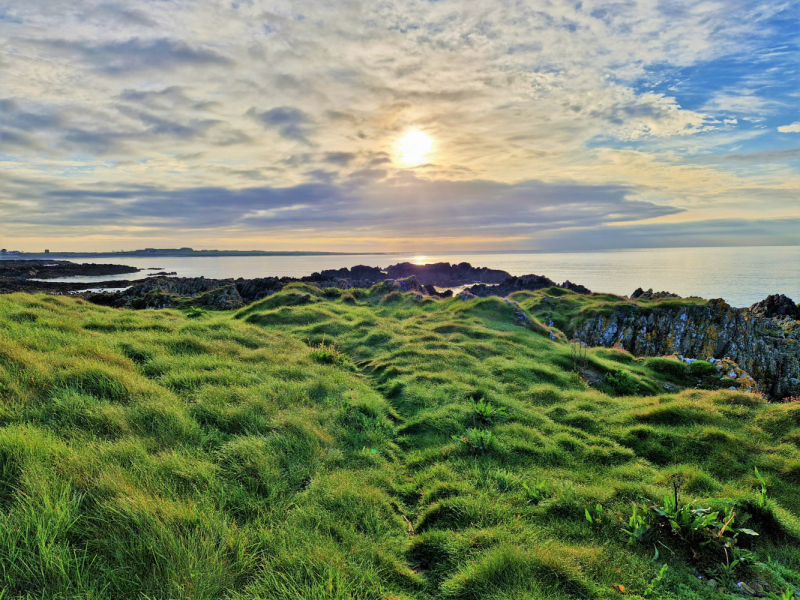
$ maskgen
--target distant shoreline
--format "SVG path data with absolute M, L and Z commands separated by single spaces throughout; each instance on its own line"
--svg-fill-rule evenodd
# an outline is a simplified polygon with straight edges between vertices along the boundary
M 108 252 L 60 252 L 38 253 L 23 252 L 0 255 L 0 260 L 7 259 L 15 260 L 34 259 L 64 259 L 87 258 L 118 258 L 191 257 L 230 257 L 253 256 L 333 256 L 392 255 L 403 254 L 395 252 L 370 253 L 358 252 L 288 251 L 243 251 L 193 250 L 189 251 L 173 250 L 156 250 L 150 251 Z

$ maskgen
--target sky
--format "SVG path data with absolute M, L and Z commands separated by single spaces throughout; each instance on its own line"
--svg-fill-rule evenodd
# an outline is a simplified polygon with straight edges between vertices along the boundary
M 153 0 L 103 1 L 3 0 L 0 4 L 0 246 L 20 250 L 103 251 L 154 247 L 372 252 L 483 250 L 581 251 L 620 248 L 759 245 L 800 245 L 800 1 L 561 0 L 295 0 L 245 1 Z M 417 157 L 404 154 L 404 141 L 426 135 L 431 150 Z

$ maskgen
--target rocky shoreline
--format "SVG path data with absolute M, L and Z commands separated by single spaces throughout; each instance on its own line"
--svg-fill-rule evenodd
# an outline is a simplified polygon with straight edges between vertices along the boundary
M 142 308 L 176 306 L 184 300 L 191 300 L 196 304 L 222 310 L 235 309 L 275 293 L 290 283 L 301 282 L 321 288 L 337 287 L 341 289 L 366 288 L 385 281 L 414 280 L 409 285 L 422 295 L 449 297 L 453 295 L 451 288 L 465 288 L 463 293 L 478 296 L 503 295 L 522 290 L 533 291 L 553 286 L 565 288 L 583 294 L 592 293 L 587 288 L 567 281 L 560 285 L 546 277 L 537 275 L 513 276 L 505 271 L 483 267 L 474 267 L 468 263 L 418 265 L 406 262 L 389 266 L 385 269 L 362 265 L 346 268 L 316 272 L 301 278 L 283 277 L 225 279 L 187 278 L 173 277 L 174 273 L 157 272 L 142 280 L 112 280 L 93 282 L 51 282 L 39 280 L 74 276 L 79 277 L 112 275 L 139 272 L 137 268 L 120 265 L 79 264 L 62 261 L 25 260 L 0 262 L 0 293 L 25 292 L 31 293 L 72 294 L 89 289 L 97 290 L 127 288 L 121 292 L 85 292 L 80 294 L 93 302 L 113 307 Z
M 26 261 L 0 261 L 0 293 L 16 292 L 70 294 L 89 288 L 98 289 L 128 288 L 123 291 L 83 292 L 79 295 L 94 303 L 111 307 L 141 309 L 194 306 L 220 310 L 235 310 L 282 290 L 287 285 L 298 282 L 324 289 L 368 288 L 384 282 L 389 290 L 443 298 L 452 297 L 456 287 L 461 298 L 496 296 L 504 297 L 516 292 L 558 287 L 584 296 L 592 293 L 587 287 L 567 281 L 559 284 L 544 276 L 536 275 L 513 276 L 504 271 L 473 266 L 468 263 L 420 265 L 401 263 L 383 269 L 363 265 L 314 273 L 305 277 L 272 277 L 248 279 L 179 278 L 163 271 L 139 280 L 111 280 L 91 283 L 45 281 L 56 277 L 116 275 L 141 271 L 137 268 L 120 265 L 75 264 L 64 261 Z M 570 335 L 592 346 L 620 347 L 639 357 L 674 355 L 696 359 L 731 359 L 752 375 L 760 390 L 775 398 L 800 395 L 800 309 L 790 298 L 774 295 L 745 309 L 733 308 L 720 299 L 679 307 L 651 303 L 660 300 L 682 300 L 675 294 L 639 288 L 630 296 L 630 304 L 610 312 L 588 313 Z
M 25 281 L 33 279 L 48 279 L 84 276 L 103 276 L 136 273 L 142 269 L 125 265 L 84 263 L 80 264 L 62 260 L 1 260 L 0 265 L 0 281 L 12 280 Z

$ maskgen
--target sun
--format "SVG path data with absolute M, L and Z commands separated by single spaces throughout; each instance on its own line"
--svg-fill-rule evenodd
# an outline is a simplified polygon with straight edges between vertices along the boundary
M 426 156 L 432 150 L 433 141 L 429 136 L 419 131 L 411 131 L 399 140 L 399 149 L 401 162 L 410 166 L 417 165 L 423 162 Z

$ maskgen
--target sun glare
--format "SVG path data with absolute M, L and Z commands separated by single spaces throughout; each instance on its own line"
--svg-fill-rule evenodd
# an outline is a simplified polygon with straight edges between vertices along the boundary
M 423 133 L 418 131 L 411 131 L 400 139 L 399 145 L 400 157 L 402 162 L 407 165 L 417 165 L 424 161 L 425 157 L 431 150 L 433 141 L 430 137 Z

